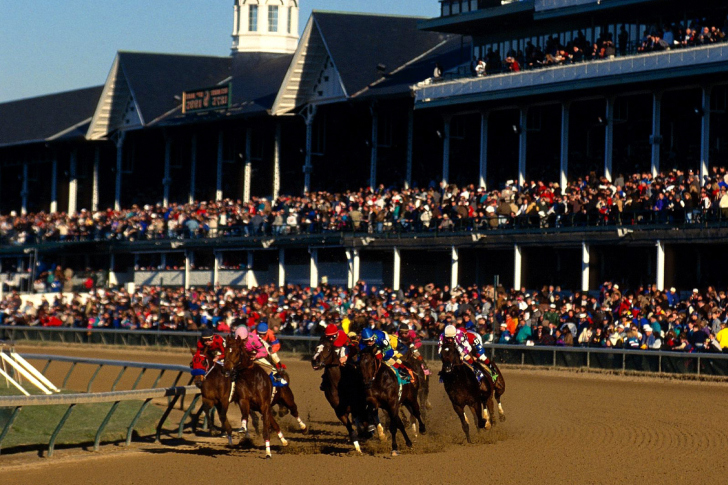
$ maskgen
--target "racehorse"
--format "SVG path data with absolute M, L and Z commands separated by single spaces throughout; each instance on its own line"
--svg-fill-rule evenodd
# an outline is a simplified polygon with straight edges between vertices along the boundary
M 392 436 L 392 456 L 397 456 L 398 450 L 396 439 L 396 435 L 398 428 L 402 433 L 407 447 L 411 447 L 412 443 L 408 436 L 403 423 L 399 415 L 401 404 L 406 407 L 419 423 L 419 432 L 423 434 L 427 431 L 421 416 L 418 398 L 418 380 L 400 385 L 395 370 L 386 365 L 382 365 L 382 361 L 376 357 L 371 350 L 365 349 L 359 353 L 359 366 L 367 395 L 367 402 L 377 409 L 381 408 L 385 410 L 389 417 L 390 432 Z
M 353 420 L 365 416 L 365 401 L 366 397 L 361 377 L 356 368 L 348 364 L 342 366 L 334 349 L 333 343 L 326 338 L 322 338 L 311 361 L 312 366 L 314 370 L 324 369 L 322 386 L 326 399 L 334 410 L 337 417 L 347 429 L 349 437 L 358 453 L 362 454 L 358 438 L 358 434 L 353 424 Z
M 424 359 L 420 360 L 415 356 L 413 351 L 409 349 L 403 356 L 401 360 L 408 368 L 412 369 L 419 384 L 418 395 L 418 399 L 423 418 L 424 420 L 426 417 L 426 410 L 431 409 L 431 405 L 429 401 L 429 384 L 430 372 Z
M 192 428 L 195 433 L 201 412 L 204 412 L 208 418 L 209 428 L 213 429 L 213 420 L 210 411 L 213 407 L 217 409 L 221 424 L 227 436 L 229 445 L 232 445 L 232 428 L 227 418 L 227 412 L 229 407 L 231 386 L 231 380 L 224 375 L 222 365 L 216 364 L 212 364 L 212 366 L 205 375 L 195 375 L 193 382 L 201 390 L 202 400 L 202 405 L 200 409 L 192 419 Z M 192 366 L 196 369 L 206 369 L 205 356 L 197 359 L 193 358 Z M 212 358 L 207 361 L 212 362 Z
M 224 369 L 225 376 L 234 379 L 235 385 L 232 398 L 238 402 L 243 418 L 243 430 L 247 431 L 245 418 L 249 415 L 251 410 L 257 411 L 261 414 L 263 422 L 263 435 L 266 451 L 266 458 L 271 458 L 270 443 L 270 433 L 271 427 L 276 432 L 283 446 L 287 446 L 288 442 L 284 437 L 277 422 L 272 415 L 273 387 L 270 377 L 260 366 L 254 364 L 244 347 L 243 340 L 228 335 L 226 342 Z

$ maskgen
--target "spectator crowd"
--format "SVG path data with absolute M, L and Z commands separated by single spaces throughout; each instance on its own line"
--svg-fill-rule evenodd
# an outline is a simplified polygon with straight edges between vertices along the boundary
M 447 287 L 413 285 L 399 291 L 359 282 L 351 291 L 334 285 L 311 288 L 288 285 L 284 287 L 269 285 L 245 289 L 217 287 L 183 289 L 179 288 L 141 287 L 130 293 L 125 290 L 93 290 L 86 295 L 58 296 L 36 305 L 13 292 L 0 301 L 0 318 L 3 325 L 54 326 L 97 328 L 179 330 L 195 331 L 207 328 L 226 333 L 237 325 L 246 324 L 252 328 L 263 321 L 276 333 L 302 336 L 321 335 L 329 323 L 337 324 L 346 332 L 358 332 L 368 326 L 394 333 L 405 323 L 423 339 L 435 340 L 449 324 L 477 331 L 485 343 L 663 350 L 687 352 L 728 352 L 728 297 L 726 291 L 709 287 L 702 291 L 695 289 L 687 296 L 678 294 L 675 290 L 661 291 L 654 286 L 627 290 L 606 281 L 597 293 L 568 292 L 552 286 L 536 291 L 489 286 Z

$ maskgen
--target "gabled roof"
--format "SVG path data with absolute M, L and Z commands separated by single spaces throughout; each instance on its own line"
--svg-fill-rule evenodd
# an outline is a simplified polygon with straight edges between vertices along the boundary
M 306 104 L 318 104 L 355 98 L 368 91 L 370 87 L 389 77 L 388 86 L 399 93 L 409 92 L 409 85 L 428 77 L 407 69 L 412 66 L 431 72 L 434 67 L 433 57 L 437 50 L 456 39 L 460 43 L 460 38 L 445 34 L 421 31 L 416 27 L 421 18 L 364 14 L 313 11 L 272 109 L 274 114 L 283 114 Z M 403 75 L 404 70 L 410 73 Z
M 84 133 L 78 133 L 78 129 L 83 127 L 92 117 L 102 90 L 103 86 L 82 89 L 13 101 L 0 104 L 0 146 L 4 146 L 24 143 L 39 142 L 75 136 Z

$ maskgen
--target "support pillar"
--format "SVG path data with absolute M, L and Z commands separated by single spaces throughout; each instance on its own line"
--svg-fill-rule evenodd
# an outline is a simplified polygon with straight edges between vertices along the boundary
M 169 135 L 165 135 L 165 143 L 164 166 L 163 191 L 163 206 L 168 208 L 169 204 L 169 199 L 171 180 L 171 157 L 172 139 Z
M 359 280 L 359 249 L 351 249 L 346 251 L 347 262 L 348 268 L 348 279 L 347 281 L 349 289 L 353 288 Z
M 197 135 L 193 134 L 191 138 L 191 154 L 190 183 L 190 187 L 188 201 L 191 205 L 195 200 L 196 182 L 196 176 L 197 154 Z
M 221 201 L 223 198 L 223 164 L 224 142 L 224 134 L 222 130 L 218 133 L 217 154 L 217 168 L 216 191 L 216 201 Z
M 522 275 L 522 251 L 520 245 L 514 245 L 514 289 L 518 291 L 521 287 Z
M 51 167 L 51 195 L 50 212 L 54 214 L 57 213 L 58 208 L 57 195 L 57 167 L 58 163 L 57 160 L 57 156 L 54 154 Z
M 590 273 L 590 256 L 589 247 L 584 241 L 582 244 L 582 259 L 581 282 L 581 291 L 585 292 L 589 291 Z
M 459 283 L 459 252 L 456 247 L 452 246 L 451 249 L 451 273 L 450 288 L 453 289 L 457 287 Z
M 185 251 L 185 259 L 184 282 L 184 287 L 187 291 L 190 287 L 190 278 L 192 263 L 193 265 L 192 259 L 192 255 L 190 251 Z
M 281 172 L 280 157 L 282 142 L 282 128 L 280 123 L 276 123 L 274 150 L 273 182 L 273 190 L 272 194 L 273 202 L 278 199 L 280 192 Z
M 650 137 L 651 147 L 651 171 L 654 178 L 659 174 L 660 170 L 661 142 L 662 144 L 661 127 L 661 107 L 662 93 L 653 93 L 652 136 Z
M 285 249 L 281 248 L 279 249 L 278 270 L 278 287 L 284 287 L 286 283 L 285 255 Z
M 249 203 L 251 196 L 252 161 L 251 159 L 252 153 L 252 128 L 248 127 L 246 130 L 245 157 L 243 191 L 243 202 Z
M 711 87 L 704 87 L 702 91 L 702 114 L 701 137 L 701 158 L 699 172 L 700 170 L 700 182 L 701 188 L 704 184 L 704 177 L 709 174 L 710 152 L 710 147 L 711 95 Z
M 451 127 L 451 123 L 452 117 L 447 115 L 444 119 L 443 142 L 443 157 L 442 180 L 443 185 L 447 185 L 449 177 L 450 155 Z
M 71 151 L 69 165 L 69 183 L 68 206 L 68 214 L 71 215 L 75 214 L 77 210 L 78 183 L 77 176 L 77 150 L 75 148 Z
M 487 189 L 487 166 L 488 144 L 488 126 L 489 114 L 486 112 L 481 112 L 481 119 L 480 142 L 479 179 L 479 187 Z
M 606 100 L 606 116 L 605 139 L 604 175 L 609 181 L 613 181 L 613 154 L 614 132 L 614 111 L 615 99 L 611 97 Z
M 560 187 L 563 194 L 568 186 L 568 175 L 569 153 L 570 105 L 569 103 L 563 103 L 562 106 L 561 133 L 561 146 L 560 169 Z
M 414 109 L 410 108 L 408 111 L 408 121 L 407 142 L 406 165 L 405 188 L 410 189 L 412 182 L 413 151 L 414 141 Z
M 94 150 L 94 158 L 92 178 L 92 195 L 91 208 L 92 212 L 98 211 L 99 207 L 99 176 L 100 154 L 100 147 L 96 146 Z
M 120 132 L 116 140 L 116 162 L 115 185 L 115 198 L 114 205 L 115 211 L 121 211 L 122 172 L 123 160 L 123 145 L 125 136 L 125 132 Z
M 258 286 L 257 279 L 254 272 L 254 251 L 248 251 L 247 254 L 246 277 L 246 285 L 249 289 Z
M 658 291 L 664 291 L 665 283 L 665 245 L 659 239 L 656 243 L 657 254 L 656 269 L 656 283 Z
M 376 104 L 372 104 L 370 107 L 372 117 L 371 150 L 370 173 L 370 178 L 369 185 L 372 190 L 376 189 L 377 166 L 378 156 L 378 110 Z
M 312 136 L 313 124 L 316 112 L 316 106 L 310 105 L 306 108 L 304 117 L 306 128 L 305 163 L 303 168 L 304 178 L 304 185 L 303 192 L 308 193 L 311 188 L 312 158 Z
M 21 214 L 23 215 L 27 214 L 28 208 L 28 162 L 23 162 L 22 175 L 21 200 Z
M 399 248 L 395 246 L 394 250 L 393 279 L 393 291 L 400 291 L 401 281 L 401 256 Z
M 528 112 L 526 107 L 520 109 L 520 120 L 519 147 L 518 170 L 518 183 L 519 187 L 523 187 L 525 185 L 526 177 L 527 147 L 527 116 Z
M 213 278 L 213 286 L 218 287 L 220 283 L 220 279 L 219 275 L 223 260 L 222 257 L 222 253 L 218 252 L 215 252 L 214 255 Z
M 310 256 L 310 288 L 315 288 L 319 285 L 318 264 L 318 248 L 309 248 Z

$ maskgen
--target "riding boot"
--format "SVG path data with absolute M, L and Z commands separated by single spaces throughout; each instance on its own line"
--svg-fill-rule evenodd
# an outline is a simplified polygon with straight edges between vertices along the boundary
M 491 375 L 491 379 L 492 378 L 494 382 L 498 379 L 498 374 L 492 362 L 488 359 L 485 366 Z

